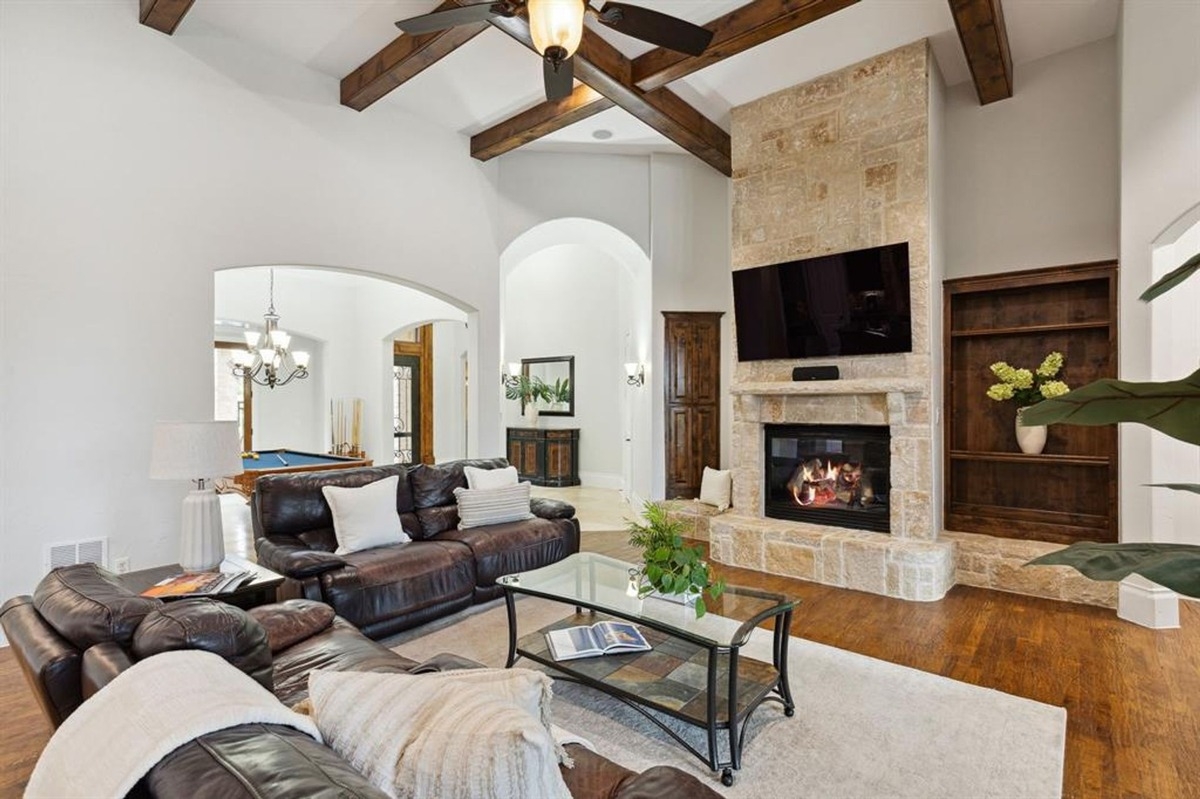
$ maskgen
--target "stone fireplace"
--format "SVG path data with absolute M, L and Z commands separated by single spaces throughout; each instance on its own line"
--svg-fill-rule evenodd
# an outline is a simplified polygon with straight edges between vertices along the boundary
M 930 53 L 924 40 L 733 109 L 733 270 L 906 241 L 909 250 L 912 352 L 899 354 L 850 356 L 804 361 L 804 365 L 838 365 L 842 380 L 793 382 L 790 374 L 797 361 L 738 362 L 732 383 L 733 509 L 708 520 L 711 557 L 719 562 L 907 599 L 936 601 L 954 584 L 954 544 L 940 539 L 935 525 L 937 432 L 932 413 L 937 390 L 933 353 L 938 341 L 940 277 L 930 253 Z M 775 433 L 815 426 L 815 444 L 784 443 Z M 849 431 L 875 431 L 872 441 L 852 441 Z
M 862 425 L 765 425 L 765 460 L 763 472 L 764 513 L 766 517 L 887 533 L 890 528 L 890 433 L 886 426 Z

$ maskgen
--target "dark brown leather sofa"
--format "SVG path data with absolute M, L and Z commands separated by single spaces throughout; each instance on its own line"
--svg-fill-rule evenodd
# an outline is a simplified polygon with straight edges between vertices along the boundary
M 87 563 L 51 572 L 31 596 L 16 597 L 0 607 L 0 621 L 35 695 L 55 727 L 97 691 L 138 660 L 171 650 L 200 649 L 217 653 L 261 683 L 289 707 L 307 697 L 307 675 L 314 669 L 417 673 L 479 665 L 452 655 L 440 655 L 419 665 L 367 638 L 323 603 L 297 599 L 245 611 L 207 598 L 166 603 L 134 596 L 104 572 Z M 276 725 L 245 724 L 210 733 L 181 746 L 159 762 L 129 795 L 133 797 L 216 799 L 323 799 L 385 796 L 335 752 L 296 730 Z M 647 799 L 651 797 L 691 797 L 713 799 L 719 796 L 696 778 L 671 767 L 657 766 L 637 774 L 577 745 L 567 745 L 576 767 L 562 772 L 575 799 Z
M 324 602 L 370 637 L 381 638 L 501 595 L 496 579 L 502 575 L 549 565 L 579 550 L 579 526 L 571 504 L 536 498 L 530 503 L 534 519 L 459 531 L 455 488 L 467 486 L 463 467 L 502 468 L 509 464 L 503 459 L 457 461 L 436 465 L 396 465 L 259 477 L 252 495 L 251 514 L 259 563 L 288 577 L 282 596 L 301 597 Z M 413 541 L 338 556 L 331 511 L 320 490 L 325 485 L 357 487 L 394 475 L 400 475 L 396 505 L 404 530 Z

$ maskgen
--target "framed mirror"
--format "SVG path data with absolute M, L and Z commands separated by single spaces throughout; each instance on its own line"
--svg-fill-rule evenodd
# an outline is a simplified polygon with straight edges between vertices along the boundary
M 545 386 L 543 395 L 533 400 L 540 416 L 574 416 L 574 395 L 575 389 L 574 356 L 551 357 L 521 359 L 522 374 L 529 379 L 538 381 Z M 526 404 L 522 403 L 522 414 Z

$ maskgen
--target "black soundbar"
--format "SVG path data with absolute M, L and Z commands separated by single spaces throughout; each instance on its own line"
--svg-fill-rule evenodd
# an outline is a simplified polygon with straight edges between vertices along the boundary
M 837 380 L 840 376 L 838 367 L 835 365 L 827 366 L 799 367 L 793 368 L 792 377 L 793 381 Z

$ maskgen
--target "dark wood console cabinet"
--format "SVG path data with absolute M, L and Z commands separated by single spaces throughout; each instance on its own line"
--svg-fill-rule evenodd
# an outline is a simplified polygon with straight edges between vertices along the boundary
M 507 457 L 510 463 L 517 467 L 520 479 L 530 481 L 533 485 L 559 487 L 579 485 L 579 429 L 511 428 L 507 429 Z
M 1015 402 L 988 400 L 986 391 L 996 380 L 988 367 L 997 360 L 1033 370 L 1050 351 L 1061 351 L 1066 359 L 1061 376 L 1073 389 L 1101 378 L 1117 376 L 1117 266 L 1114 261 L 948 280 L 944 284 L 945 392 L 945 529 L 1011 538 L 1066 543 L 1083 540 L 1114 542 L 1118 539 L 1116 427 L 1051 426 L 1043 454 L 1022 454 L 1014 441 Z

